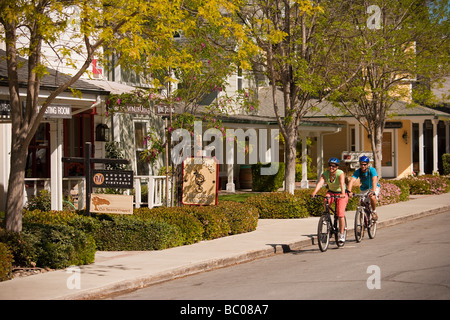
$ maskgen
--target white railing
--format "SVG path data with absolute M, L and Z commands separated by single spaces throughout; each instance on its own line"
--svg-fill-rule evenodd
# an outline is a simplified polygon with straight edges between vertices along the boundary
M 142 205 L 146 205 L 150 208 L 166 205 L 166 176 L 135 176 L 134 181 L 135 201 L 134 203 L 136 208 L 140 208 Z M 69 177 L 67 178 L 63 178 L 63 184 L 64 196 L 72 196 L 75 207 L 81 209 L 85 207 L 85 194 L 86 186 L 84 177 Z M 50 178 L 26 178 L 25 181 L 24 206 L 28 203 L 29 198 L 32 196 L 38 196 L 40 191 L 44 189 L 51 192 Z M 145 184 L 147 187 L 147 201 L 143 201 L 142 196 L 142 188 Z M 169 178 L 169 205 L 171 202 L 171 181 Z M 130 194 L 129 189 L 125 193 Z
M 135 200 L 135 207 L 138 208 L 143 204 L 147 204 L 149 208 L 166 205 L 166 176 L 134 176 Z M 147 202 L 143 201 L 141 196 L 142 188 L 145 183 L 147 186 Z M 171 203 L 171 181 L 169 178 L 169 203 Z

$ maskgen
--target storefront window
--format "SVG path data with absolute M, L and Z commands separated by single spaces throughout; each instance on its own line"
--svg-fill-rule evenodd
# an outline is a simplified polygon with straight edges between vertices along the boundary
M 50 132 L 49 127 L 51 126 L 47 123 L 41 123 L 38 128 L 36 133 L 29 145 L 26 169 L 25 173 L 27 178 L 50 178 L 50 154 L 49 150 L 50 138 Z

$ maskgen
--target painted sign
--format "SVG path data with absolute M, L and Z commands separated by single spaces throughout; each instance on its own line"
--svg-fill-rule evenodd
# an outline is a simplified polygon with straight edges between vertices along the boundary
M 133 171 L 129 170 L 100 170 L 94 169 L 92 172 L 92 182 L 95 183 L 91 186 L 98 188 L 112 188 L 133 189 Z
M 90 211 L 93 212 L 101 213 L 124 214 L 133 214 L 133 195 L 102 194 L 92 194 L 91 196 Z
M 63 104 L 50 104 L 46 109 L 44 114 L 44 118 L 54 118 L 67 119 L 71 119 L 72 117 L 72 107 L 71 105 Z M 38 106 L 38 109 L 40 109 L 40 106 Z
M 188 158 L 183 161 L 182 198 L 182 203 L 190 205 L 216 205 L 218 196 L 218 184 L 219 180 L 218 173 L 219 172 L 218 163 L 215 158 L 210 158 L 204 157 L 202 158 Z

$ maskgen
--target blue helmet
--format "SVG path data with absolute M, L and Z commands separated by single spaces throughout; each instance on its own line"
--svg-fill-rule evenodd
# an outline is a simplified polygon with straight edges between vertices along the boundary
M 370 161 L 369 157 L 365 156 L 361 156 L 359 159 L 360 164 L 361 162 L 365 163 L 369 163 Z
M 328 164 L 332 163 L 338 165 L 339 165 L 339 161 L 340 163 L 339 159 L 338 159 L 334 157 L 333 157 L 328 160 Z

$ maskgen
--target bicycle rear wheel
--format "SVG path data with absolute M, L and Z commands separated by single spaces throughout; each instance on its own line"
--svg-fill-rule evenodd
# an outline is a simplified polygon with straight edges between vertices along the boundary
M 377 222 L 372 220 L 372 213 L 370 213 L 369 217 L 369 221 L 368 234 L 370 239 L 374 239 L 376 234 L 377 226 Z
M 356 242 L 360 242 L 364 236 L 364 213 L 362 209 L 360 208 L 358 208 L 355 215 L 354 227 L 355 237 Z
M 327 216 L 326 215 L 322 215 L 319 220 L 318 227 L 317 235 L 319 247 L 322 252 L 325 252 L 328 248 L 330 241 L 330 237 L 331 227 L 330 222 Z

